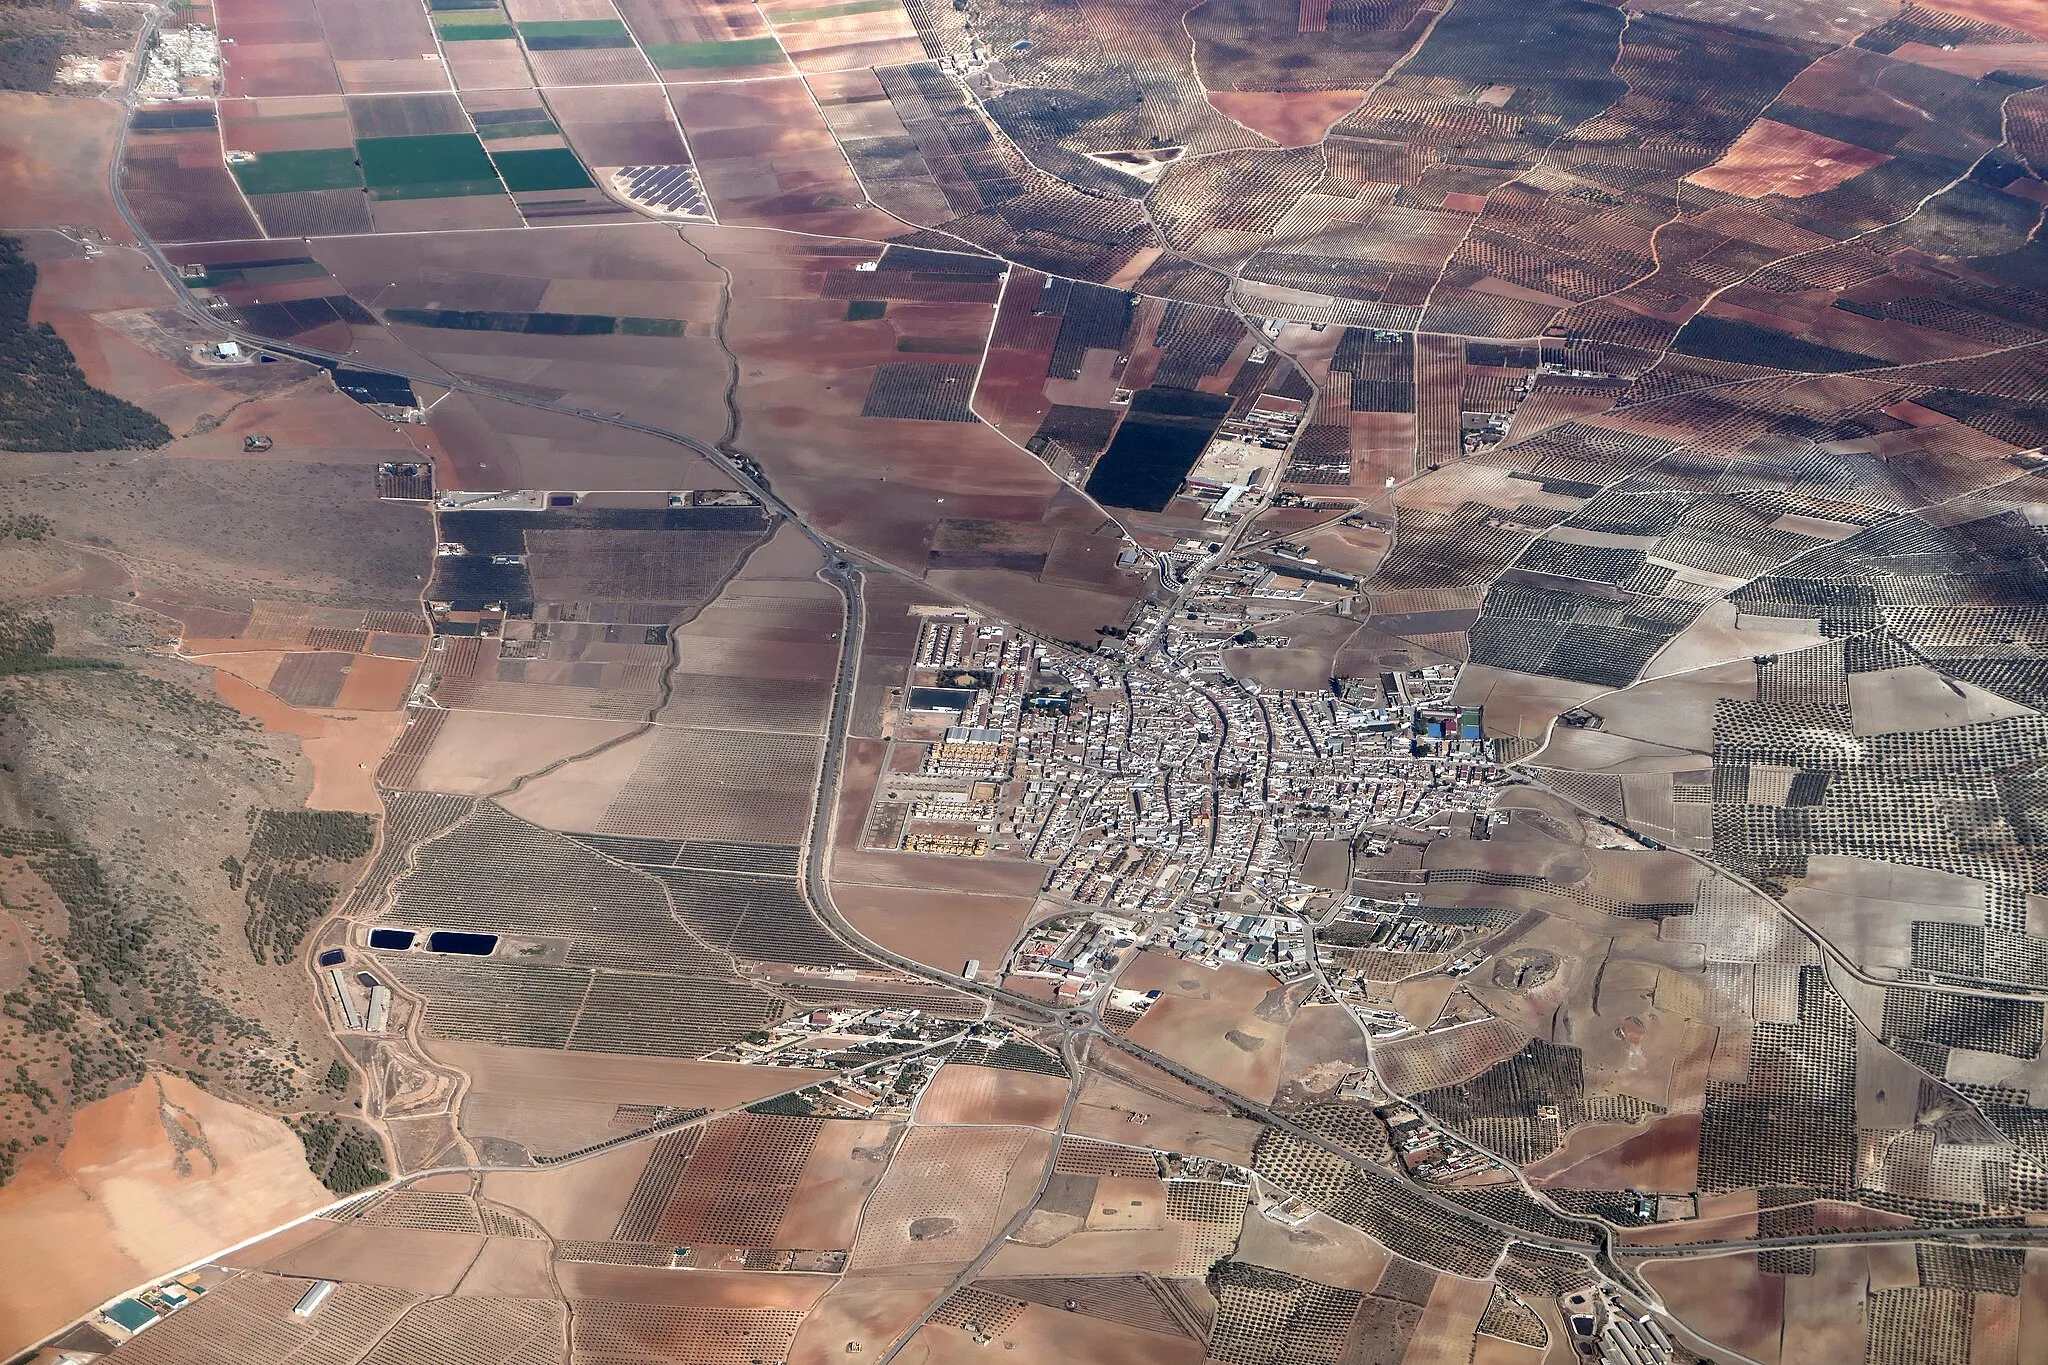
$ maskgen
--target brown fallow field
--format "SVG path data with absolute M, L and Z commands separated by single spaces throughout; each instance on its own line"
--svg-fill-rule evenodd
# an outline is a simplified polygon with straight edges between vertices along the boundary
M 666 80 L 720 82 L 791 73 L 789 65 L 778 49 L 761 50 L 759 40 L 773 37 L 758 8 L 741 0 L 687 0 L 682 4 L 661 0 L 620 0 L 618 12 Z M 660 49 L 688 44 L 733 42 L 755 40 L 746 53 L 760 53 L 755 60 L 739 64 L 713 48 L 707 53 L 725 64 L 702 66 L 696 49 L 685 49 L 681 56 L 667 56 Z
M 866 196 L 801 79 L 791 77 L 706 85 L 674 84 L 669 91 L 714 210 L 722 224 L 774 227 L 823 235 L 840 234 L 880 241 L 907 231 L 902 223 L 866 206 Z
M 0 1244 L 0 1340 L 17 1346 L 38 1339 L 162 1267 L 179 1265 L 322 1206 L 332 1198 L 306 1168 L 302 1144 L 281 1122 L 203 1092 L 179 1076 L 162 1075 L 80 1109 L 72 1117 L 72 1136 L 60 1149 L 37 1149 L 0 1193 L 0 1218 L 11 1232 Z M 202 1141 L 213 1165 L 194 1165 L 179 1143 Z
M 1052 1136 L 1036 1129 L 996 1126 L 943 1128 L 918 1126 L 908 1134 L 865 1210 L 848 1269 L 861 1273 L 961 1263 L 971 1260 L 1035 1193 L 1051 1150 Z
M 691 159 L 662 88 L 654 84 L 621 87 L 562 88 L 548 91 L 548 104 L 562 130 L 585 163 L 594 169 L 636 165 L 688 165 Z
M 1365 93 L 1360 90 L 1268 91 L 1211 90 L 1207 92 L 1207 101 L 1225 116 L 1284 147 L 1312 146 L 1322 141 L 1332 125 L 1358 106 Z
M 919 1099 L 916 1115 L 920 1124 L 1020 1124 L 1050 1129 L 1057 1121 L 1067 1098 L 1069 1083 L 1066 1077 L 1004 1068 L 953 1063 L 943 1067 Z
M 1162 995 L 1129 1033 L 1132 1039 L 1239 1093 L 1264 1101 L 1272 1099 L 1280 1080 L 1286 1014 L 1280 1011 L 1285 992 L 1267 972 L 1230 963 L 1214 969 L 1151 952 L 1139 953 L 1118 984 L 1132 990 L 1161 989 Z
M 218 29 L 224 48 L 234 54 L 225 63 L 223 89 L 229 96 L 308 96 L 341 94 L 343 86 L 329 49 L 321 15 L 313 0 L 224 0 L 215 6 Z

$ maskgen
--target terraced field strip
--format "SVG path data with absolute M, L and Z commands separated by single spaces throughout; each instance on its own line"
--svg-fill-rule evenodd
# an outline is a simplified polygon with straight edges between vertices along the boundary
M 530 51 L 570 51 L 634 47 L 634 41 L 623 22 L 615 19 L 528 22 L 518 26 L 519 35 Z
M 899 11 L 901 7 L 897 0 L 848 0 L 848 2 L 769 14 L 769 21 L 778 26 L 888 11 Z
M 494 6 L 488 9 L 465 9 L 451 14 L 435 14 L 433 23 L 442 42 L 505 39 L 514 37 L 514 30 L 505 14 Z
M 471 111 L 471 118 L 481 139 L 492 140 L 558 134 L 560 130 L 543 108 L 536 107 L 529 109 L 495 111 L 483 110 Z
M 732 68 L 778 63 L 781 55 L 780 44 L 772 37 L 755 37 L 730 40 L 682 42 L 651 45 L 643 49 L 650 60 L 662 70 L 688 70 Z

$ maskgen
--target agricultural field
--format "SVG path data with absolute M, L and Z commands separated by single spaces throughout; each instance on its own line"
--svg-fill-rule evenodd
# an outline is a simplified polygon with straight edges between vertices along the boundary
M 601 1363 L 1054 1360 L 1222 1365 L 1686 1365 L 1703 1362 L 2021 1365 L 2048 1356 L 2048 607 L 2048 23 L 2022 1 L 1213 0 L 1191 7 L 952 0 L 214 0 L 157 15 L 131 55 L 109 55 L 132 21 L 28 4 L 1 36 L 0 254 L 12 383 L 56 437 L 11 438 L 0 504 L 0 1349 L 28 1361 Z

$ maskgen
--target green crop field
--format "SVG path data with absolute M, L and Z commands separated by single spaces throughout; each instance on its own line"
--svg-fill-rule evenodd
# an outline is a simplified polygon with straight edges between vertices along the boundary
M 547 119 L 534 121 L 498 124 L 483 124 L 478 126 L 478 135 L 487 141 L 493 140 L 555 134 L 559 131 L 555 124 Z
M 309 257 L 223 263 L 212 265 L 200 276 L 185 276 L 182 282 L 188 288 L 219 288 L 234 285 L 263 284 L 324 277 L 329 272 Z
M 899 0 L 849 0 L 849 2 L 768 15 L 770 22 L 779 25 L 819 20 L 900 9 Z
M 466 11 L 436 16 L 434 20 L 435 28 L 442 41 L 465 41 L 512 38 L 514 30 L 503 13 L 493 8 Z
M 566 148 L 541 149 L 497 152 L 494 157 L 500 176 L 509 191 L 536 191 L 590 188 L 594 183 L 574 153 Z
M 668 70 L 706 69 L 771 64 L 780 60 L 780 44 L 772 36 L 734 40 L 661 44 L 646 47 L 644 51 L 657 67 Z
M 520 24 L 519 33 L 530 51 L 543 51 L 625 48 L 634 46 L 634 41 L 623 23 L 617 19 L 598 20 L 545 21 Z
M 358 143 L 364 179 L 377 199 L 460 197 L 500 192 L 502 188 L 496 170 L 476 135 L 463 133 L 364 139 Z
M 231 164 L 230 169 L 245 195 L 257 196 L 315 190 L 355 188 L 363 184 L 353 147 L 274 152 L 259 155 L 252 161 Z
M 486 140 L 531 136 L 558 133 L 558 127 L 549 117 L 547 111 L 538 105 L 521 109 L 484 111 L 472 111 L 471 116 L 480 137 Z

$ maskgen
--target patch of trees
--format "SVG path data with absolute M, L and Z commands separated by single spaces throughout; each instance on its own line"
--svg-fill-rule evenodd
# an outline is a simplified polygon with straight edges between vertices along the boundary
M 81 1104 L 104 1098 L 126 1084 L 141 1079 L 145 1072 L 144 1057 L 117 1036 L 110 1033 L 79 1038 L 70 1046 L 70 1090 L 74 1102 Z
M 310 927 L 327 913 L 337 895 L 337 887 L 312 878 L 294 868 L 265 865 L 258 869 L 249 881 L 245 897 L 250 909 L 245 925 L 252 951 L 259 962 L 289 963 Z
M 172 438 L 167 426 L 149 412 L 91 386 L 68 346 L 48 323 L 31 323 L 29 313 L 36 282 L 36 267 L 23 258 L 20 239 L 0 236 L 0 450 L 71 452 L 160 447 Z
M 99 53 L 111 50 L 107 39 L 92 36 L 94 32 L 107 33 L 120 26 L 120 20 L 104 10 L 81 10 L 70 0 L 8 0 L 0 6 L 0 88 L 47 94 L 53 87 L 66 51 Z
M 27 968 L 28 978 L 24 984 L 0 997 L 0 1012 L 21 1022 L 25 1032 L 32 1035 L 69 1032 L 77 1023 L 77 995 L 68 985 L 32 961 Z
M 19 513 L 15 514 L 0 514 L 0 539 L 18 539 L 32 541 L 42 541 L 54 535 L 55 525 L 48 517 L 34 513 Z
M 0 608 L 0 676 L 44 672 L 76 668 L 117 668 L 117 664 L 108 661 L 55 655 L 54 651 L 56 640 L 54 626 L 48 618 L 38 617 L 10 608 Z
M 242 889 L 249 910 L 244 930 L 258 962 L 289 963 L 312 926 L 329 912 L 340 887 L 325 874 L 329 869 L 367 856 L 375 841 L 374 818 L 357 813 L 274 809 L 252 813 L 253 824 L 247 858 L 226 857 L 221 864 L 233 889 Z
M 60 37 L 47 33 L 11 33 L 0 37 L 0 89 L 45 93 L 51 90 L 59 69 L 65 45 Z
M 1213 1294 L 1228 1286 L 1269 1293 L 1286 1294 L 1299 1288 L 1302 1282 L 1294 1276 L 1226 1256 L 1213 1264 L 1205 1280 Z
M 327 1188 L 340 1195 L 353 1194 L 383 1183 L 390 1179 L 381 1147 L 372 1136 L 336 1118 L 317 1115 L 288 1120 L 301 1138 L 309 1167 Z
M 273 809 L 260 812 L 252 832 L 248 861 L 295 862 L 313 860 L 348 862 L 367 855 L 374 844 L 376 824 L 373 816 L 348 812 Z
M 147 916 L 131 916 L 118 898 L 98 858 L 73 846 L 63 836 L 45 831 L 0 829 L 0 855 L 22 857 L 66 907 L 69 924 L 61 945 L 77 973 L 79 997 L 96 1013 L 113 1016 L 111 996 L 128 987 L 143 985 L 147 975 L 147 955 L 152 935 Z
M 263 1029 L 206 992 L 192 946 L 180 940 L 178 907 L 133 882 L 114 877 L 98 857 L 57 832 L 0 825 L 0 858 L 20 859 L 45 882 L 60 903 L 65 919 L 59 942 L 61 963 L 28 965 L 25 977 L 0 998 L 0 1011 L 18 1021 L 24 1034 L 56 1038 L 70 1104 L 97 1100 L 142 1077 L 147 1058 L 171 1039 L 174 1050 L 197 1046 L 199 1062 L 206 1063 L 212 1047 L 226 1042 L 220 1063 L 267 1093 L 281 1087 L 262 1085 L 264 1068 L 272 1066 L 259 1046 L 269 1040 Z M 35 1095 L 12 1087 L 34 1105 Z

